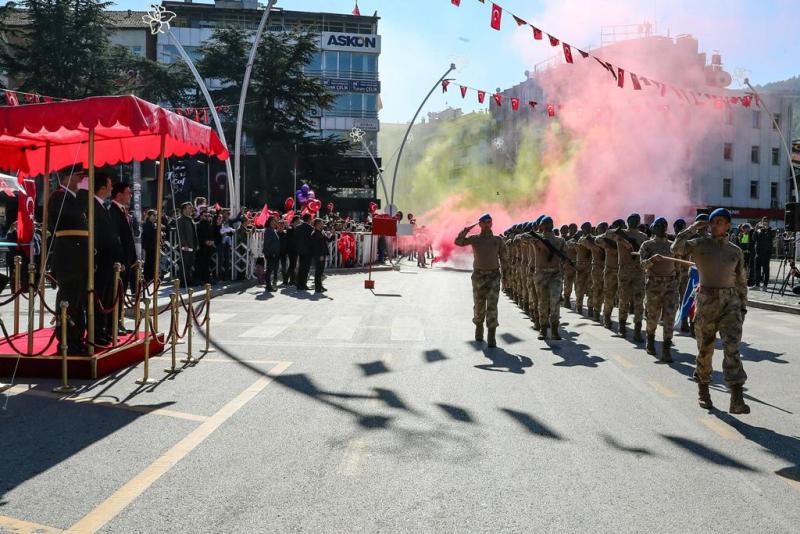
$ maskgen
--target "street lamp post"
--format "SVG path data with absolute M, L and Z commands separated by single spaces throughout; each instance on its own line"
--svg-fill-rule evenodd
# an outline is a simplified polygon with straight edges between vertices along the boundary
M 394 200 L 395 188 L 398 170 L 404 147 L 411 130 L 419 114 L 426 103 L 435 90 L 446 78 L 450 73 L 456 69 L 456 65 L 451 63 L 450 67 L 438 81 L 434 85 L 425 97 L 413 117 L 407 128 L 396 159 L 391 188 L 391 195 L 389 203 L 389 214 L 393 216 L 394 206 Z
M 377 171 L 379 180 L 380 180 L 385 198 L 389 200 L 382 170 L 378 165 L 375 158 L 371 152 L 364 138 L 365 134 L 364 130 L 355 126 L 349 134 L 351 139 L 354 144 L 360 143 L 365 151 L 368 153 Z

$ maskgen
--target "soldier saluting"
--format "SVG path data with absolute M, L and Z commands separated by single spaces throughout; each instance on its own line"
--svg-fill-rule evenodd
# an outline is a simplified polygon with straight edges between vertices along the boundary
M 747 302 L 747 278 L 743 254 L 740 248 L 729 241 L 728 234 L 731 227 L 731 216 L 727 209 L 718 208 L 710 214 L 709 222 L 698 221 L 678 234 L 672 247 L 673 253 L 682 255 L 691 254 L 697 266 L 700 278 L 700 289 L 697 296 L 695 318 L 695 331 L 698 347 L 694 376 L 698 383 L 700 407 L 708 409 L 713 407 L 709 391 L 712 372 L 712 362 L 716 333 L 719 332 L 724 351 L 723 372 L 725 381 L 731 391 L 730 413 L 739 414 L 749 413 L 750 409 L 743 399 L 743 386 L 747 378 L 741 361 L 740 348 L 742 328 Z M 704 229 L 710 226 L 710 235 L 702 235 Z
M 487 346 L 496 347 L 495 335 L 498 324 L 498 315 L 497 306 L 501 284 L 502 274 L 506 268 L 506 244 L 501 236 L 497 236 L 492 233 L 492 219 L 490 214 L 484 213 L 479 219 L 480 234 L 467 236 L 468 232 L 477 225 L 475 224 L 464 228 L 455 239 L 455 246 L 471 246 L 474 256 L 472 280 L 474 307 L 475 341 L 482 341 L 484 330 L 483 326 L 484 320 L 488 329 Z

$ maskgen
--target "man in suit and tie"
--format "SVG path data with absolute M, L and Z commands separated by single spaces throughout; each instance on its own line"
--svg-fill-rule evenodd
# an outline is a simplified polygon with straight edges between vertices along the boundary
M 181 215 L 177 220 L 177 229 L 181 251 L 182 263 L 182 281 L 185 288 L 194 285 L 193 271 L 195 262 L 195 253 L 198 248 L 198 237 L 194 221 L 192 217 L 194 208 L 192 202 L 184 202 L 181 206 Z
M 296 286 L 298 290 L 309 290 L 307 284 L 311 265 L 312 255 L 311 235 L 314 230 L 310 223 L 311 217 L 309 213 L 302 216 L 302 221 L 296 228 L 294 233 L 299 262 L 298 273 L 296 281 Z
M 113 183 L 111 191 L 111 202 L 109 206 L 109 213 L 120 239 L 122 250 L 122 257 L 121 262 L 123 269 L 121 273 L 122 290 L 130 289 L 131 293 L 135 292 L 135 273 L 133 267 L 137 260 L 132 221 L 128 210 L 132 196 L 132 189 L 130 184 L 122 182 Z M 120 322 L 119 333 L 130 333 L 124 326 L 123 299 L 120 298 Z
M 117 228 L 105 203 L 112 191 L 112 181 L 109 175 L 98 172 L 95 177 L 94 191 L 95 213 L 94 217 L 95 251 L 95 285 L 96 305 L 94 322 L 95 328 L 95 345 L 111 345 L 112 313 L 103 313 L 102 308 L 111 308 L 113 300 L 114 263 L 123 261 L 123 250 Z

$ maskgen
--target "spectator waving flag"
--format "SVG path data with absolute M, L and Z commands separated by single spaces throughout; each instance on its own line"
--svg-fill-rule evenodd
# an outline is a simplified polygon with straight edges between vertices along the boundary
M 675 322 L 675 328 L 679 328 L 680 325 L 684 318 L 690 319 L 694 317 L 696 294 L 699 288 L 699 273 L 696 266 L 691 266 L 688 275 L 688 280 L 686 289 L 684 293 L 680 310 Z

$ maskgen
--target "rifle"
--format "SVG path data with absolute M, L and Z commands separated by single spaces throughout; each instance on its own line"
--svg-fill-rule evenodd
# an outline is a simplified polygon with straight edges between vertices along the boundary
M 619 236 L 627 242 L 632 246 L 634 252 L 638 252 L 641 245 L 634 239 L 627 235 L 622 228 L 616 228 L 614 231 L 615 234 Z
M 551 261 L 554 255 L 558 255 L 562 259 L 569 263 L 572 267 L 576 267 L 574 263 L 570 258 L 541 235 L 533 231 L 526 234 L 542 242 L 547 248 L 549 252 L 548 261 Z

